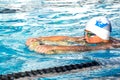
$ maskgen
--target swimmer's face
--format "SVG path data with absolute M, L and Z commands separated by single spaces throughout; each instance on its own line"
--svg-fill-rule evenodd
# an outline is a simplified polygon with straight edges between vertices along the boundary
M 91 43 L 95 43 L 108 42 L 104 40 L 99 37 L 95 34 L 89 31 L 85 30 L 85 38 L 86 42 Z

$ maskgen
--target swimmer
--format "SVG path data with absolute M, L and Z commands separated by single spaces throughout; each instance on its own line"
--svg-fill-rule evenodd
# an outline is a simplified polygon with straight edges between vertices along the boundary
M 105 17 L 101 16 L 99 17 L 95 17 L 93 18 L 89 21 L 88 22 L 84 31 L 84 36 L 82 37 L 77 37 L 61 36 L 51 36 L 45 37 L 31 38 L 26 41 L 26 45 L 30 48 L 29 49 L 34 51 L 38 53 L 53 54 L 61 52 L 65 52 L 69 51 L 78 52 L 88 51 L 99 50 L 111 49 L 118 48 L 120 47 L 120 40 L 118 39 L 117 39 L 110 37 L 111 30 L 112 30 L 110 21 Z M 46 44 L 49 43 L 51 44 Z

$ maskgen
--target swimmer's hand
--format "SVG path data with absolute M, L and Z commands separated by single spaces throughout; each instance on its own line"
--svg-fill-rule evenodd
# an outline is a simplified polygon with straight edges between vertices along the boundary
M 53 54 L 54 50 L 54 46 L 48 45 L 39 45 L 35 47 L 34 51 L 38 53 L 51 54 Z
M 37 42 L 39 40 L 36 38 L 30 38 L 26 41 L 26 45 L 29 46 L 34 42 Z
M 41 43 L 39 42 L 43 40 L 42 39 L 36 38 L 29 38 L 26 42 L 26 44 L 32 52 L 33 51 L 34 51 L 38 53 L 51 54 L 55 53 L 55 48 L 54 50 L 55 46 L 49 45 L 44 45 Z

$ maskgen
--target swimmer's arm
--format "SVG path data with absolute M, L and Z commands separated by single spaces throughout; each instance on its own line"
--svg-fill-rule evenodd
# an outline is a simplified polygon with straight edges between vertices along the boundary
M 46 40 L 44 41 L 72 41 L 76 42 L 80 41 L 84 39 L 84 37 L 75 37 L 63 36 L 50 36 L 46 37 L 41 37 L 37 38 L 38 40 L 42 41 Z
M 100 50 L 110 49 L 111 47 L 111 45 L 109 43 L 108 45 L 96 46 L 56 46 L 55 45 L 54 50 L 63 51 L 81 51 L 79 52 L 87 51 Z
M 50 36 L 46 37 L 42 37 L 36 38 L 31 38 L 27 39 L 26 44 L 28 46 L 33 43 L 35 42 L 44 41 L 50 41 L 54 42 L 59 41 L 63 41 L 68 39 L 68 36 Z
M 113 48 L 120 48 L 120 39 L 116 38 L 114 38 L 110 37 L 110 38 L 112 45 Z
M 111 37 L 109 38 L 113 41 L 111 42 L 120 42 L 120 39 L 115 38 Z
M 96 46 L 59 46 L 45 45 L 40 45 L 36 47 L 35 47 L 34 51 L 38 52 L 39 53 L 52 54 L 54 54 L 64 52 L 68 52 L 66 51 L 70 52 L 68 51 L 79 52 L 89 51 L 100 50 L 111 49 L 111 44 L 106 44 L 104 45 L 100 46 L 102 45 Z

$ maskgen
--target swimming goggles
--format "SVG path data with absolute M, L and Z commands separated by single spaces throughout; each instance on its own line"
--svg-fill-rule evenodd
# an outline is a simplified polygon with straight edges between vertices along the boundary
M 97 35 L 91 32 L 87 32 L 85 29 L 84 33 L 84 37 L 86 34 L 88 37 L 92 37 Z

